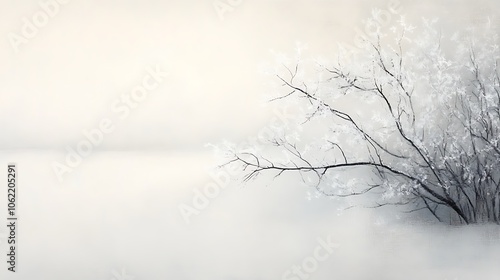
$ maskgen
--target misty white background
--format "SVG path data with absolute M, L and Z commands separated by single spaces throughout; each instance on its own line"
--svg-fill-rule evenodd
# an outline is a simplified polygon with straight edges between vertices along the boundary
M 191 203 L 193 191 L 212 181 L 206 170 L 213 163 L 212 152 L 203 145 L 228 139 L 237 142 L 256 136 L 274 114 L 264 104 L 273 80 L 261 73 L 264 66 L 273 62 L 275 51 L 293 56 L 296 42 L 306 43 L 308 55 L 334 56 L 337 43 L 353 44 L 356 28 L 362 29 L 373 8 L 387 9 L 389 1 L 249 1 L 244 1 L 220 19 L 211 0 L 167 1 L 71 1 L 16 53 L 9 42 L 8 33 L 20 33 L 23 17 L 30 17 L 40 9 L 37 1 L 1 1 L 0 6 L 0 139 L 0 164 L 18 163 L 20 180 L 18 274 L 6 272 L 6 227 L 0 227 L 1 279 L 114 279 L 113 272 L 123 270 L 137 279 L 281 279 L 283 273 L 310 255 L 318 244 L 316 240 L 330 235 L 340 246 L 309 279 L 498 279 L 499 244 L 485 239 L 485 232 L 498 237 L 498 228 L 459 230 L 438 225 L 409 225 L 387 212 L 356 209 L 342 213 L 337 202 L 323 198 L 308 200 L 307 190 L 292 177 L 271 184 L 264 180 L 243 186 L 234 181 L 187 225 L 177 210 L 180 203 Z M 411 21 L 423 16 L 441 18 L 443 28 L 461 28 L 485 17 L 498 15 L 499 5 L 494 1 L 401 1 L 400 7 Z M 65 146 L 75 147 L 82 138 L 82 130 L 96 128 L 101 119 L 112 116 L 117 128 L 60 184 L 51 167 L 53 161 L 64 162 Z M 113 115 L 111 104 L 124 93 L 128 94 L 147 75 L 145 68 L 156 65 L 169 72 L 169 77 L 155 90 L 122 122 Z M 0 200 L 2 224 L 5 220 L 6 194 Z

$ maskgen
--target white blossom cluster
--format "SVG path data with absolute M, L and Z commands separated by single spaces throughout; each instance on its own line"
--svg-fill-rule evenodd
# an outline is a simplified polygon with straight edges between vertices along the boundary
M 402 17 L 397 25 L 390 27 L 386 33 L 379 27 L 376 40 L 366 41 L 363 52 L 359 52 L 348 64 L 343 64 L 341 56 L 335 63 L 324 60 L 320 62 L 300 58 L 295 61 L 287 59 L 286 70 L 277 75 L 284 93 L 275 100 L 301 105 L 304 113 L 296 116 L 297 123 L 303 128 L 300 132 L 289 127 L 275 127 L 282 136 L 269 140 L 276 151 L 253 149 L 248 152 L 232 151 L 233 161 L 243 165 L 250 178 L 261 172 L 273 172 L 278 176 L 288 172 L 296 172 L 307 175 L 302 177 L 305 184 L 315 187 L 318 193 L 335 196 L 345 196 L 363 194 L 376 190 L 381 194 L 377 206 L 388 204 L 408 204 L 428 210 L 439 220 L 452 214 L 461 222 L 472 223 L 485 221 L 500 223 L 500 121 L 500 55 L 498 35 L 493 29 L 484 28 L 483 32 L 463 30 L 463 34 L 445 34 L 440 30 L 437 20 L 424 20 L 420 28 L 409 25 Z M 312 65 L 316 66 L 315 77 L 306 75 Z

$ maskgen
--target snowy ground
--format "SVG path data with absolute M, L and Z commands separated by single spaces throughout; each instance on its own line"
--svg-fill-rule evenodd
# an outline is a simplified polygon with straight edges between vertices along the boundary
M 347 211 L 340 215 L 334 202 L 326 199 L 306 200 L 306 189 L 291 182 L 284 182 L 270 186 L 256 184 L 228 186 L 210 200 L 210 204 L 186 224 L 178 209 L 180 203 L 191 204 L 194 188 L 202 189 L 208 183 L 214 182 L 204 170 L 212 160 L 209 153 L 176 153 L 94 152 L 60 184 L 50 167 L 51 161 L 61 159 L 63 153 L 31 151 L 1 152 L 0 157 L 2 165 L 14 160 L 18 163 L 20 180 L 18 273 L 13 276 L 0 269 L 1 279 L 35 279 L 39 280 L 90 279 L 149 279 L 344 279 L 498 279 L 500 252 L 500 228 L 496 226 L 458 228 L 433 224 L 410 224 L 390 218 L 385 214 L 364 209 Z M 318 239 L 328 242 L 328 237 L 334 245 L 331 250 L 321 249 L 321 260 L 314 260 L 316 248 L 322 244 Z M 295 265 L 302 266 L 305 261 L 306 275 L 284 274 Z M 6 252 L 5 229 L 1 229 L 1 251 Z M 5 209 L 5 199 L 1 199 L 0 208 Z

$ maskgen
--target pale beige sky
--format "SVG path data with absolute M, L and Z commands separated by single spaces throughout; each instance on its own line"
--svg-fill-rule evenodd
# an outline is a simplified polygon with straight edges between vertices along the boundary
M 24 17 L 30 18 L 41 9 L 36 1 L 11 2 L 3 1 L 0 32 L 5 40 L 0 40 L 0 99 L 0 118 L 4 136 L 0 141 L 0 148 L 41 148 L 56 149 L 79 142 L 83 129 L 95 128 L 103 117 L 117 117 L 111 110 L 112 103 L 123 93 L 128 93 L 144 78 L 146 66 L 159 65 L 171 74 L 159 88 L 153 91 L 125 121 L 113 119 L 118 128 L 103 142 L 102 149 L 143 149 L 155 147 L 164 149 L 195 148 L 223 137 L 234 139 L 255 131 L 266 122 L 269 112 L 260 107 L 270 79 L 261 75 L 261 65 L 273 61 L 271 50 L 292 55 L 296 41 L 306 43 L 312 55 L 332 55 L 338 42 L 352 43 L 357 28 L 363 29 L 363 21 L 374 7 L 386 10 L 390 1 L 332 1 L 244 1 L 231 11 L 224 13 L 224 20 L 220 19 L 211 1 L 72 1 L 60 6 L 59 12 L 38 30 L 35 37 L 20 45 L 17 54 L 8 40 L 12 31 L 20 36 Z M 477 1 L 402 1 L 400 8 L 412 18 L 440 16 L 451 22 L 466 22 L 468 17 L 477 17 Z M 492 12 L 493 1 L 480 1 L 484 7 L 479 13 Z

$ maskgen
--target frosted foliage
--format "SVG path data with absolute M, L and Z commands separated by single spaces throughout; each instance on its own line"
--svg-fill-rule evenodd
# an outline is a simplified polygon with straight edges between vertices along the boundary
M 500 222 L 500 168 L 500 83 L 498 35 L 493 29 L 486 27 L 480 32 L 463 31 L 452 34 L 442 34 L 437 20 L 423 20 L 417 29 L 402 18 L 397 24 L 385 29 L 379 27 L 376 40 L 364 42 L 363 49 L 348 59 L 340 55 L 335 62 L 300 59 L 288 65 L 277 78 L 282 90 L 274 101 L 301 104 L 303 114 L 296 114 L 296 123 L 301 125 L 300 133 L 292 127 L 283 128 L 280 133 L 296 136 L 272 141 L 272 148 L 242 153 L 234 149 L 229 163 L 244 165 L 247 180 L 262 172 L 269 172 L 278 176 L 292 172 L 305 175 L 302 182 L 317 189 L 315 193 L 340 197 L 372 193 L 375 189 L 379 195 L 374 205 L 404 204 L 415 210 L 427 210 L 439 220 L 455 223 Z

